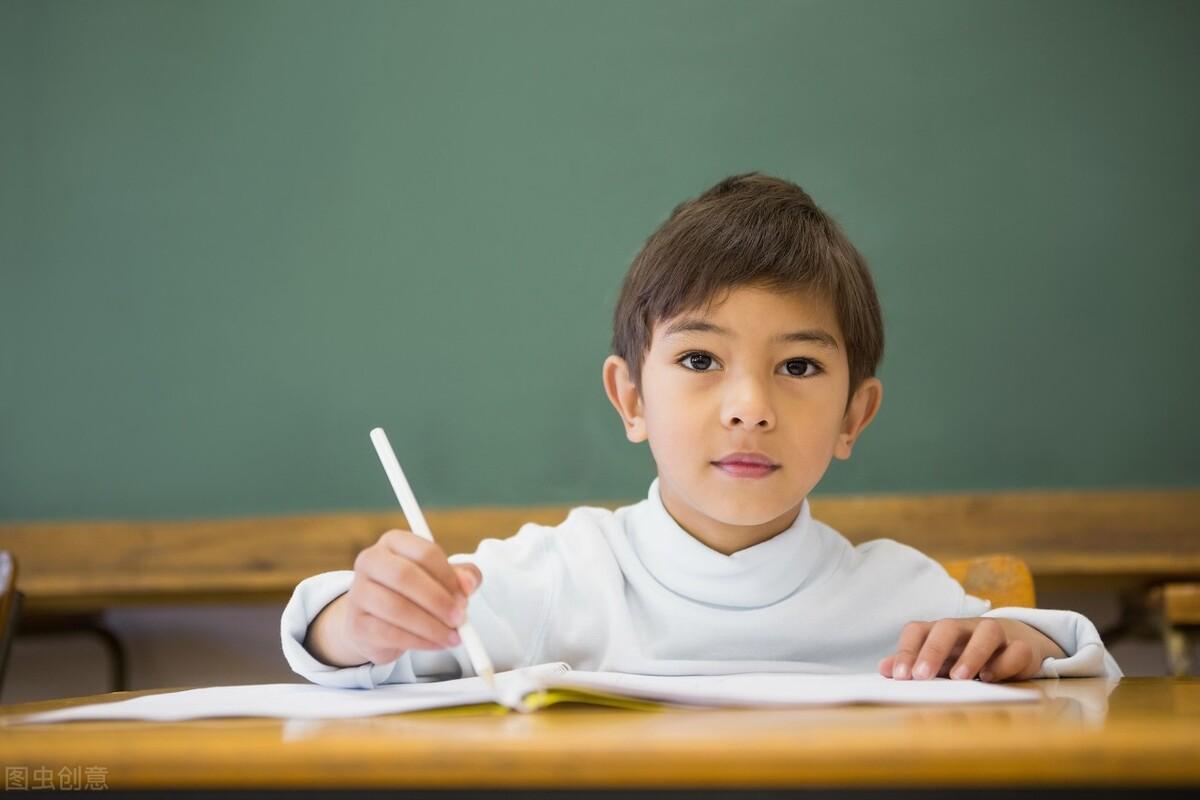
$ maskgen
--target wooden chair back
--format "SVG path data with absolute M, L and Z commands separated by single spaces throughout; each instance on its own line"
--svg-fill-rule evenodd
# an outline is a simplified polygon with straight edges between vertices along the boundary
M 1036 599 L 1032 574 L 1029 568 L 1022 559 L 1008 554 L 994 554 L 983 556 L 941 562 L 949 574 L 963 586 L 967 593 L 991 601 L 993 607 L 1012 606 L 1036 608 Z
M 0 690 L 2 690 L 4 676 L 12 641 L 14 637 L 21 606 L 21 595 L 17 588 L 17 562 L 15 556 L 7 550 L 0 550 Z

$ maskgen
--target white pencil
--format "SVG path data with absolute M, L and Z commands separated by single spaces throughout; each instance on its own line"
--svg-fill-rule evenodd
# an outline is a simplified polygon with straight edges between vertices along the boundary
M 370 437 L 397 498 L 414 533 L 431 542 L 435 541 L 383 429 L 378 427 L 370 431 Z M 491 687 L 495 688 L 494 669 L 481 640 L 467 620 L 457 629 L 472 665 L 478 675 Z

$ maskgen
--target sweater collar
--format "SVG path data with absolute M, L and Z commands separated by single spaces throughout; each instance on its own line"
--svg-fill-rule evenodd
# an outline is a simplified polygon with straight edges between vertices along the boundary
M 695 601 L 736 608 L 753 608 L 773 604 L 795 592 L 819 567 L 823 553 L 823 538 L 819 534 L 819 525 L 812 520 L 807 496 L 793 525 L 771 538 L 727 556 L 703 544 L 680 526 L 665 508 L 659 490 L 659 480 L 656 476 L 650 485 L 647 498 L 633 516 L 629 534 L 639 559 L 653 577 L 671 591 Z

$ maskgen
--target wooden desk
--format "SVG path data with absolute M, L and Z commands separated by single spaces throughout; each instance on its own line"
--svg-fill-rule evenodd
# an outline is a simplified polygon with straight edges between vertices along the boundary
M 99 767 L 110 789 L 194 788 L 260 790 L 288 788 L 362 790 L 437 787 L 466 791 L 488 788 L 696 789 L 1006 787 L 1200 787 L 1200 678 L 1127 678 L 1115 685 L 1102 679 L 1040 680 L 1017 685 L 1037 687 L 1045 695 L 1039 703 L 942 707 L 860 706 L 799 710 L 671 710 L 640 712 L 581 706 L 554 707 L 532 715 L 474 713 L 452 716 L 422 713 L 347 720 L 214 719 L 177 723 L 99 721 L 21 726 L 11 724 L 15 714 L 106 698 L 119 699 L 148 692 L 131 692 L 9 706 L 0 709 L 0 752 L 5 765 L 24 770 Z

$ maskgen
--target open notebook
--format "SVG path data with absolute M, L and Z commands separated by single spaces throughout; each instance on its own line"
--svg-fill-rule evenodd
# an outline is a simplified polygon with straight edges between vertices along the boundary
M 750 673 L 691 676 L 662 676 L 574 670 L 559 661 L 497 674 L 495 691 L 477 677 L 412 684 L 388 684 L 371 689 L 338 689 L 303 683 L 223 686 L 166 692 L 129 699 L 40 712 L 9 720 L 11 724 L 91 719 L 129 719 L 176 720 L 212 717 L 348 718 L 433 709 L 465 711 L 529 712 L 558 703 L 575 702 L 641 709 L 665 707 L 774 707 L 823 706 L 860 703 L 898 704 L 1014 702 L 1038 701 L 1043 694 L 1035 689 L 944 679 L 895 681 L 878 674 L 818 675 L 795 673 Z

